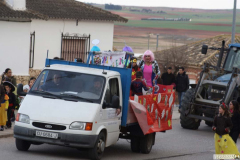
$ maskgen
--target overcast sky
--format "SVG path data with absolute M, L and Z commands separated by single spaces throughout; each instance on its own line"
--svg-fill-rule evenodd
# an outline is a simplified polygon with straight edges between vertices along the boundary
M 232 9 L 234 4 L 234 0 L 80 0 L 78 1 L 86 2 L 99 3 L 103 4 L 108 3 L 123 5 L 140 6 L 150 6 L 159 7 L 157 6 L 164 7 L 168 7 L 187 8 L 192 8 L 211 9 Z M 240 9 L 240 0 L 238 0 L 237 8 Z

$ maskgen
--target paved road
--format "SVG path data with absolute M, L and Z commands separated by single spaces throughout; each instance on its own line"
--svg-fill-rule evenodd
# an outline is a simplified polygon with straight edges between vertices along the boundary
M 182 129 L 179 123 L 179 120 L 173 120 L 173 130 L 169 131 L 165 133 L 158 133 L 156 137 L 156 143 L 153 147 L 152 152 L 149 154 L 132 153 L 130 149 L 130 143 L 126 140 L 119 140 L 117 144 L 106 149 L 104 155 L 103 160 L 163 160 L 212 160 L 214 152 L 214 142 L 213 137 L 214 133 L 212 132 L 210 127 L 206 126 L 203 121 L 199 130 L 194 131 Z M 14 138 L 0 138 L 0 160 L 12 160 L 17 158 L 19 160 L 68 160 L 87 159 L 86 152 L 81 152 L 76 149 L 49 145 L 32 146 L 28 152 L 21 152 L 16 150 L 14 142 Z M 240 147 L 240 143 L 238 146 Z

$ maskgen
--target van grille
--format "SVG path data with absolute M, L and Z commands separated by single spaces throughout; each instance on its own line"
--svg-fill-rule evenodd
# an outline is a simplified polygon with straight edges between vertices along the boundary
M 33 122 L 32 125 L 38 128 L 46 129 L 51 130 L 65 130 L 66 128 L 66 126 L 57 125 L 53 124 L 43 123 L 37 122 Z

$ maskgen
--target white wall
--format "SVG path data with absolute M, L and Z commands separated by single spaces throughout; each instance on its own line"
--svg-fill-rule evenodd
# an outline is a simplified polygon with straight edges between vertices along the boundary
M 29 60 L 30 40 L 30 26 L 31 26 L 30 22 L 14 22 L 0 21 L 0 75 L 4 72 L 6 68 L 11 68 L 14 75 L 29 75 Z
M 91 41 L 94 39 L 98 39 L 100 40 L 100 44 L 98 45 L 102 51 L 105 50 L 112 50 L 113 44 L 113 39 L 114 23 L 112 22 L 104 22 L 100 21 L 98 22 L 84 21 L 86 22 L 80 21 L 78 22 L 78 26 L 76 26 L 76 21 L 72 20 L 50 20 L 46 21 L 40 20 L 33 20 L 31 24 L 31 32 L 35 31 L 35 50 L 34 69 L 41 69 L 44 67 L 47 54 L 47 50 L 49 50 L 49 58 L 58 57 L 60 57 L 61 47 L 61 37 L 62 31 L 64 34 L 68 32 L 70 34 L 74 33 L 91 35 Z M 92 47 L 92 43 L 90 47 L 91 49 Z

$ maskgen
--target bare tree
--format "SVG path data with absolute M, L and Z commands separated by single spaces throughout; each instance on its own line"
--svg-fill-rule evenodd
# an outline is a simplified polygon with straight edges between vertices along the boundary
M 186 54 L 187 49 L 187 45 L 179 46 L 177 46 L 177 42 L 173 38 L 172 43 L 169 48 L 169 49 L 161 51 L 157 54 L 156 53 L 156 58 L 157 58 L 159 63 L 163 66 L 164 70 L 166 71 L 169 66 L 174 67 L 174 74 L 178 73 L 179 67 L 183 67 L 185 68 L 187 67 L 188 57 L 187 52 Z

